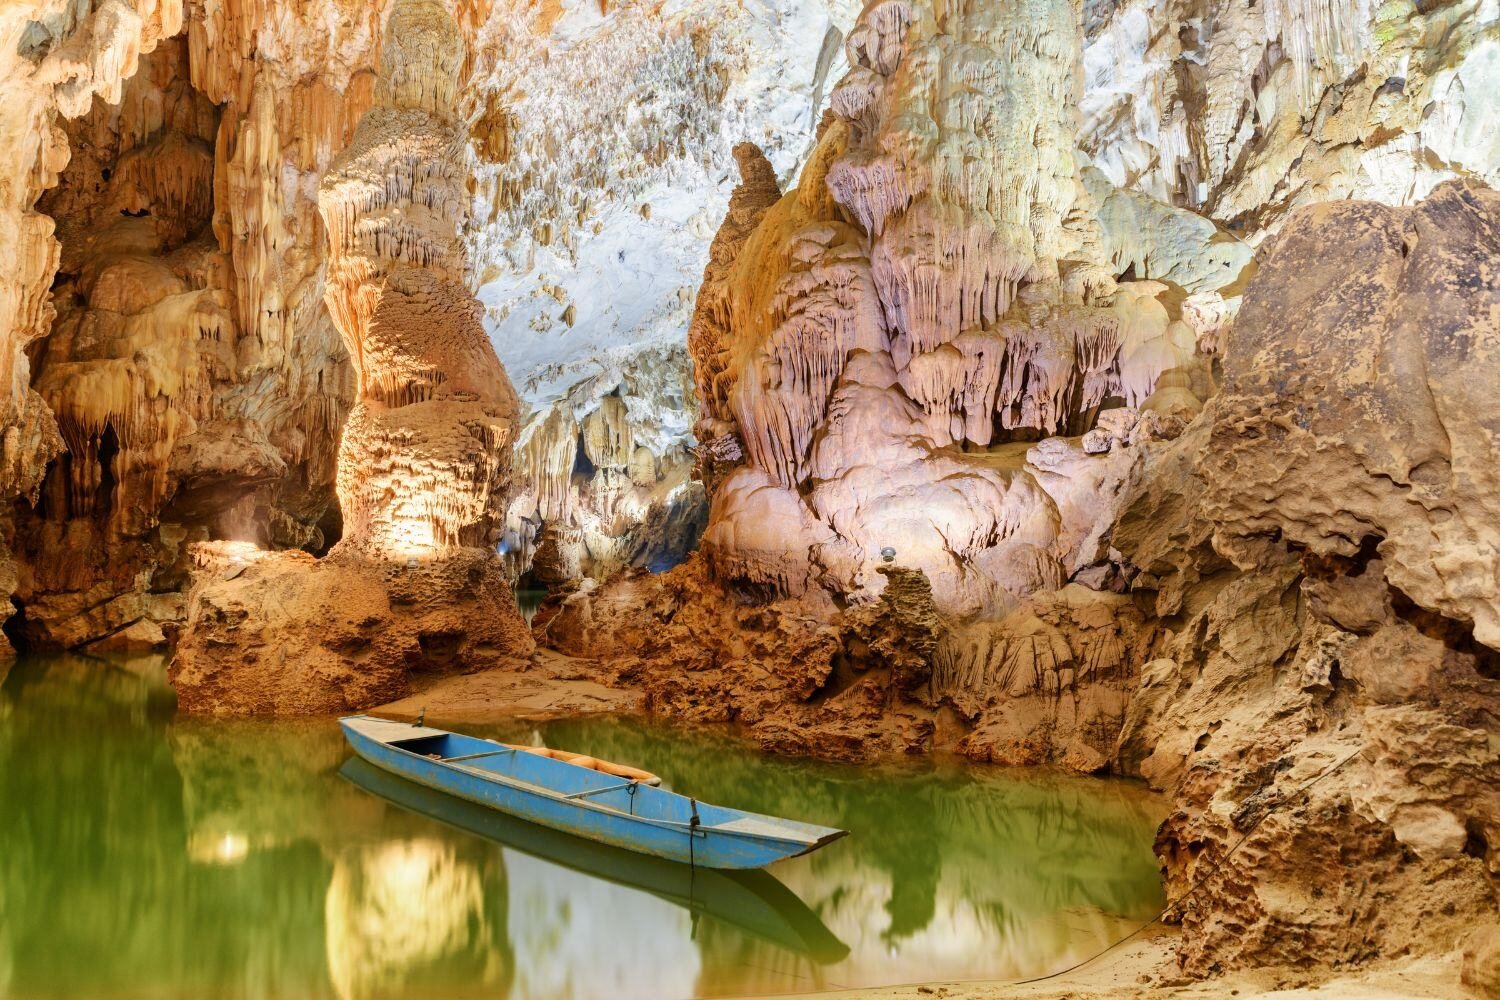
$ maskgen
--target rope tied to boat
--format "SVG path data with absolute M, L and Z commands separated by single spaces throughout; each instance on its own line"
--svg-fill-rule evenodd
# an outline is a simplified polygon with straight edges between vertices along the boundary
M 694 841 L 701 823 L 698 813 L 696 799 L 690 797 L 690 804 L 691 814 L 688 826 L 690 861 L 690 868 L 695 869 L 695 848 Z
M 634 801 L 638 788 L 639 782 L 632 778 L 627 787 L 627 792 L 629 799 L 629 809 L 632 816 L 634 815 Z

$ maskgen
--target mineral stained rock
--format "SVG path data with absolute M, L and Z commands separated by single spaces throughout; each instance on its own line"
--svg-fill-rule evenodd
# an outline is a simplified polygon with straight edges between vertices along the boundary
M 57 182 L 69 159 L 69 141 L 58 117 L 78 118 L 87 112 L 96 93 L 119 103 L 125 81 L 136 73 L 141 57 L 182 28 L 180 0 L 148 0 L 136 3 L 111 3 L 95 9 L 59 2 L 11 4 L 0 11 L 0 78 L 5 98 L 0 107 L 0 243 L 8 261 L 0 280 L 0 421 L 3 425 L 3 468 L 0 472 L 0 499 L 5 500 L 5 549 L 0 552 L 0 591 L 6 599 L 31 590 L 30 562 L 24 553 L 13 559 L 14 537 L 9 515 L 15 500 L 36 502 L 50 462 L 64 450 L 55 417 L 32 385 L 32 364 L 26 349 L 50 332 L 56 312 L 49 291 L 61 254 L 54 219 L 35 209 L 39 195 Z M 106 598 L 115 594 L 105 585 Z
M 756 600 L 845 628 L 881 601 L 885 549 L 903 571 L 921 573 L 944 627 L 927 655 L 924 713 L 953 710 L 973 756 L 1018 762 L 1060 760 L 1085 732 L 1093 755 L 1109 753 L 1142 657 L 1158 639 L 1142 615 L 1132 614 L 1106 540 L 1115 497 L 1138 461 L 1128 445 L 1176 435 L 1213 391 L 1213 359 L 1228 319 L 1204 296 L 1237 297 L 1249 252 L 1200 217 L 1158 205 L 1152 231 L 1170 233 L 1159 254 L 1138 253 L 1143 203 L 1114 209 L 1111 241 L 1076 147 L 1076 68 L 1084 43 L 1076 12 L 1067 4 L 1002 4 L 982 12 L 921 3 L 869 4 L 846 42 L 851 69 L 835 87 L 816 147 L 794 190 L 782 195 L 770 163 L 750 144 L 736 149 L 742 180 L 713 244 L 688 339 L 700 408 L 698 464 L 712 507 L 696 566 L 679 575 L 705 584 L 704 602 Z M 577 650 L 589 645 L 568 632 L 621 606 L 610 593 L 589 590 L 573 598 L 547 634 Z M 1164 280 L 1117 281 L 1138 263 L 1141 269 Z M 883 747 L 878 725 L 870 725 L 865 753 Z M 1046 435 L 1090 431 L 1085 441 Z M 1197 257 L 1223 258 L 1206 272 Z M 645 582 L 620 585 L 639 595 Z
M 1083 40 L 1070 5 L 1005 3 L 982 12 L 903 2 L 868 6 L 847 42 L 852 70 L 832 91 L 832 114 L 796 190 L 773 203 L 765 166 L 742 154 L 743 184 L 713 249 L 690 335 L 702 410 L 697 434 L 706 443 L 733 441 L 744 460 L 717 464 L 704 552 L 719 578 L 789 596 L 818 586 L 839 594 L 874 596 L 876 555 L 887 546 L 928 575 L 938 607 L 957 618 L 1004 613 L 1041 578 L 1065 577 L 1090 534 L 1069 515 L 1077 514 L 1023 447 L 1045 434 L 1088 431 L 1105 400 L 1195 414 L 1209 379 L 1196 334 L 1163 282 L 1116 282 L 1093 200 L 1074 159 L 1074 72 Z M 941 68 L 955 60 L 966 68 L 956 75 Z
M 603 580 L 626 567 L 661 569 L 681 561 L 695 545 L 708 515 L 705 492 L 692 480 L 694 403 L 690 359 L 683 341 L 709 242 L 734 186 L 733 146 L 750 137 L 765 151 L 778 177 L 792 178 L 806 158 L 828 89 L 844 70 L 842 41 L 860 6 L 853 0 L 697 0 L 688 4 L 614 3 L 539 4 L 528 0 L 496 0 L 475 45 L 475 76 L 464 101 L 474 138 L 476 212 L 469 239 L 488 329 L 524 403 L 505 543 L 508 565 L 534 587 Z
M 1339 963 L 1466 941 L 1469 982 L 1492 982 L 1497 763 L 1496 266 L 1500 113 L 1495 0 L 870 1 L 814 0 L 677 5 L 359 0 L 23 0 L 0 8 L 0 293 L 0 593 L 15 606 L 6 634 L 24 647 L 159 647 L 182 627 L 175 675 L 189 710 L 246 713 L 333 712 L 407 694 L 415 671 L 509 666 L 532 645 L 511 604 L 506 576 L 577 589 L 538 616 L 540 638 L 597 666 L 550 658 L 680 718 L 740 723 L 767 748 L 851 759 L 948 749 L 982 760 L 1139 775 L 1175 798 L 1156 845 L 1183 926 L 1180 961 L 1194 975 L 1234 965 Z
M 301 713 L 360 707 L 404 695 L 411 671 L 475 669 L 533 648 L 496 555 L 518 408 L 514 392 L 483 331 L 478 304 L 464 283 L 465 253 L 461 235 L 468 207 L 462 157 L 464 137 L 453 110 L 465 51 L 456 21 L 441 0 L 399 0 L 390 17 L 374 104 L 323 181 L 319 202 L 331 247 L 325 296 L 355 366 L 359 394 L 343 431 L 337 478 L 345 535 L 323 561 L 292 553 L 245 554 L 208 544 L 200 558 L 230 563 L 223 571 L 205 573 L 195 590 L 171 672 L 182 705 L 187 711 Z
M 1478 400 L 1495 397 L 1496 304 L 1500 301 L 1500 195 L 1453 180 L 1410 209 L 1356 201 L 1302 209 L 1268 246 L 1230 338 L 1225 384 L 1194 436 L 1198 483 L 1169 519 L 1199 523 L 1172 543 L 1146 523 L 1169 514 L 1150 496 L 1115 542 L 1154 563 L 1155 585 L 1137 576 L 1137 590 L 1170 599 L 1182 624 L 1142 691 L 1143 775 L 1176 791 L 1178 807 L 1157 836 L 1170 892 L 1204 879 L 1204 887 L 1183 910 L 1185 964 L 1197 971 L 1246 962 L 1348 961 L 1395 953 L 1415 940 L 1456 943 L 1476 917 L 1494 919 L 1495 838 L 1500 834 L 1500 760 L 1493 736 L 1500 713 L 1500 636 L 1494 632 L 1495 424 Z M 1302 798 L 1292 792 L 1347 759 Z M 1209 541 L 1235 568 L 1202 552 Z M 1242 836 L 1245 845 L 1226 861 L 1226 849 Z

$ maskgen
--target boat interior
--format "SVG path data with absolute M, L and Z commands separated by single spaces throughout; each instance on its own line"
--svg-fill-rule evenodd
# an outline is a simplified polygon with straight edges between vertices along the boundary
M 533 785 L 550 796 L 589 802 L 643 818 L 687 824 L 696 812 L 703 827 L 732 828 L 741 833 L 793 840 L 815 841 L 822 830 L 790 821 L 757 816 L 700 802 L 634 778 L 606 771 L 579 761 L 601 763 L 596 758 L 573 755 L 570 761 L 536 752 L 537 748 L 520 747 L 451 733 L 391 741 L 387 745 L 472 771 L 484 772 Z M 632 772 L 650 775 L 631 767 Z

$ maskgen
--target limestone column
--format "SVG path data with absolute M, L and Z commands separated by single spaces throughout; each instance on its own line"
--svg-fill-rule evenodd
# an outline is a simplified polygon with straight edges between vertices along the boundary
M 390 15 L 375 104 L 362 118 L 351 147 L 334 162 L 322 185 L 318 201 L 330 241 L 325 301 L 354 361 L 358 396 L 343 433 L 337 483 L 345 534 L 334 555 L 406 562 L 444 558 L 463 548 L 492 550 L 498 538 L 510 473 L 510 452 L 518 409 L 516 396 L 481 324 L 481 307 L 467 286 L 462 232 L 468 216 L 463 129 L 454 112 L 464 48 L 456 21 L 441 0 L 400 0 Z
M 453 110 L 465 48 L 452 14 L 440 0 L 397 0 L 388 20 L 375 102 L 322 182 L 318 203 L 330 240 L 325 299 L 356 369 L 357 395 L 338 450 L 337 489 L 344 522 L 343 538 L 322 561 L 301 552 L 249 552 L 217 542 L 198 546 L 200 574 L 171 673 L 183 710 L 228 714 L 302 714 L 365 709 L 410 693 L 413 674 L 500 668 L 535 649 L 505 578 L 496 549 L 508 492 L 518 401 L 481 324 L 481 308 L 466 284 L 462 233 L 467 216 L 465 133 Z

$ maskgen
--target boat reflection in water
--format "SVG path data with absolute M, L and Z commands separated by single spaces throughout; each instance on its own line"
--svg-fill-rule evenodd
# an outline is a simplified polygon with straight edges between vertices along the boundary
M 596 843 L 542 827 L 412 783 L 354 757 L 346 762 L 339 773 L 352 783 L 401 807 L 532 856 L 617 885 L 642 890 L 687 910 L 694 920 L 705 914 L 820 964 L 842 961 L 850 951 L 800 898 L 765 870 L 729 871 L 697 868 Z

